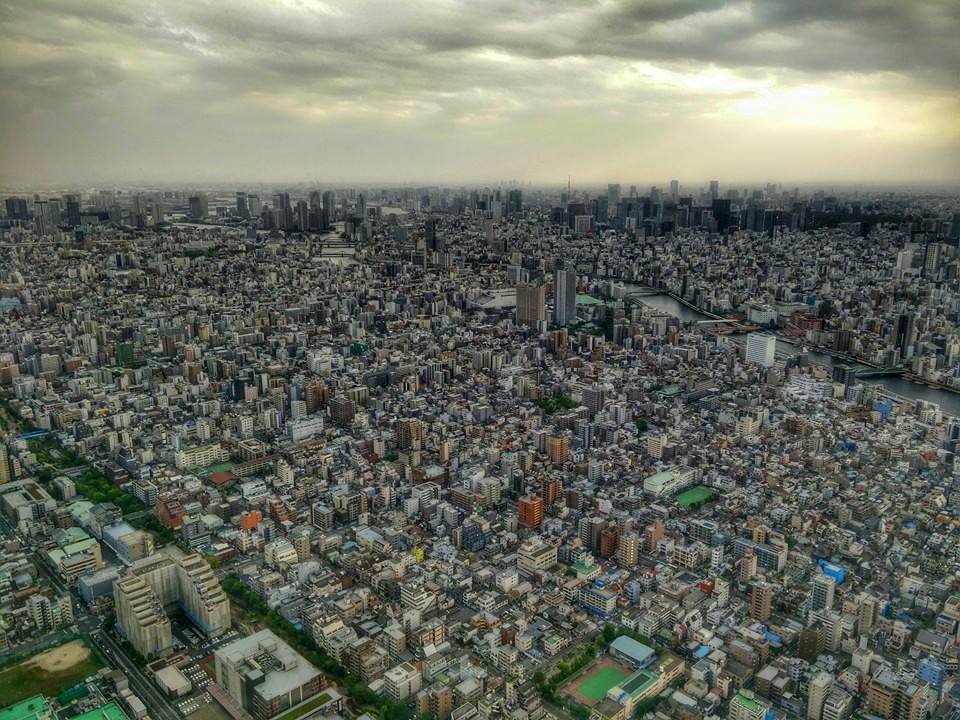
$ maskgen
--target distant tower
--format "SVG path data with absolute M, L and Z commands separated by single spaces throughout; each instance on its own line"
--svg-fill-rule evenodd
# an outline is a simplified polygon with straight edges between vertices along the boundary
M 545 290 L 543 286 L 521 285 L 516 288 L 516 321 L 518 325 L 526 325 L 536 328 L 538 324 L 546 319 L 545 306 Z
M 249 206 L 246 192 L 238 191 L 236 194 L 236 209 L 237 215 L 241 218 L 246 219 L 250 219 L 250 208 Z
M 335 214 L 335 195 L 331 190 L 323 193 L 322 197 L 323 217 L 323 230 L 331 230 L 336 219 Z
M 607 199 L 608 208 L 615 209 L 620 201 L 621 193 L 621 188 L 620 184 L 608 184 Z

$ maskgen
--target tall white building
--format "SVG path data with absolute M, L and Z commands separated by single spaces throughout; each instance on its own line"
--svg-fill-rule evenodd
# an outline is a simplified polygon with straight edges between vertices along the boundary
M 752 333 L 747 336 L 746 355 L 746 362 L 756 364 L 766 367 L 771 367 L 775 362 L 776 339 L 775 336 L 759 333 Z
M 388 670 L 384 675 L 384 692 L 393 702 L 400 702 L 414 695 L 420 690 L 422 683 L 422 677 L 420 671 L 411 663 L 405 662 Z
M 836 581 L 831 577 L 823 573 L 820 573 L 813 578 L 812 585 L 811 610 L 816 611 L 824 609 L 831 609 L 833 605 Z
M 807 710 L 807 720 L 821 720 L 824 704 L 832 689 L 833 685 L 833 677 L 830 673 L 824 672 L 819 672 L 809 684 Z

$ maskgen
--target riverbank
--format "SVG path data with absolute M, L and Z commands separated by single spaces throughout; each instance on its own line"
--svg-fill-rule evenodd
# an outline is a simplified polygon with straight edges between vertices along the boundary
M 912 380 L 904 375 L 892 377 L 863 378 L 862 383 L 873 385 L 879 385 L 887 396 L 900 401 L 910 402 L 918 400 L 922 400 L 938 405 L 945 414 L 960 418 L 960 393 L 946 387 L 930 387 L 931 383 L 921 380 Z M 681 303 L 671 294 L 663 293 L 640 298 L 641 302 L 670 314 L 685 322 L 694 322 L 713 318 L 686 302 Z M 830 369 L 840 364 L 870 366 L 847 356 L 842 359 L 826 352 L 803 345 L 811 362 Z M 781 336 L 777 336 L 777 353 L 787 357 L 799 354 L 798 342 L 793 338 L 786 339 Z M 624 284 L 629 289 L 642 287 L 634 284 Z

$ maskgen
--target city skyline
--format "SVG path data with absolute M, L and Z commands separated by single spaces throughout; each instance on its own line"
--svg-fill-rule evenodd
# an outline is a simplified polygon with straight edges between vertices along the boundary
M 43 2 L 8 5 L 1 15 L 0 95 L 1 186 L 12 187 L 124 183 L 298 182 L 488 183 L 497 178 L 557 185 L 571 173 L 580 184 L 629 183 L 644 177 L 718 178 L 730 184 L 766 182 L 953 184 L 960 180 L 960 114 L 957 37 L 960 15 L 954 3 L 762 3 L 437 3 L 389 9 L 379 3 L 221 3 L 214 6 Z

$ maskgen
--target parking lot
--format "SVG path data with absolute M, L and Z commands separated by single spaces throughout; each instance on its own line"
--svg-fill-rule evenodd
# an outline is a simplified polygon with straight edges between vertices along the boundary
M 176 703 L 177 708 L 183 716 L 187 716 L 197 711 L 203 706 L 215 702 L 207 691 L 199 695 L 196 695 Z

